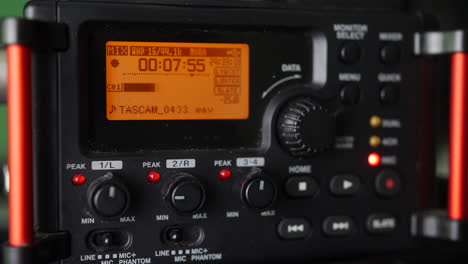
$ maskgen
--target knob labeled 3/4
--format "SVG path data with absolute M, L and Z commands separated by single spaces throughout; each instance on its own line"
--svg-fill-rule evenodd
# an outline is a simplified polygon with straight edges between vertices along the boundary
M 315 153 L 321 152 L 327 149 L 333 144 L 335 136 L 335 118 L 323 107 L 312 99 L 307 97 L 298 97 L 287 103 L 280 113 L 277 124 L 277 132 L 279 140 L 284 149 L 294 156 L 309 156 Z
M 243 199 L 248 206 L 255 209 L 265 209 L 271 206 L 274 202 L 276 198 L 276 186 L 267 176 L 259 175 L 252 178 L 245 183 L 242 189 L 242 193 Z
M 126 186 L 111 173 L 110 172 L 95 180 L 90 186 L 88 194 L 89 203 L 91 208 L 94 213 L 101 217 L 110 218 L 121 216 L 129 206 L 130 196 Z
M 176 210 L 181 213 L 193 213 L 199 210 L 202 206 L 205 200 L 205 191 L 203 186 L 199 180 L 193 176 L 189 174 L 185 173 L 180 173 L 171 178 L 168 183 L 168 190 L 165 196 L 166 196 Z

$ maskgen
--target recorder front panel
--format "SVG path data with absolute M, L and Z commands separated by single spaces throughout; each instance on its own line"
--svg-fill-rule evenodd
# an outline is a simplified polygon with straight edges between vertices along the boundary
M 353 16 L 335 13 L 325 14 L 295 10 L 240 10 L 204 8 L 195 13 L 192 8 L 114 4 L 98 14 L 91 11 L 99 3 L 80 6 L 81 17 L 76 15 L 76 3 L 59 3 L 58 22 L 69 23 L 70 49 L 60 54 L 58 62 L 60 119 L 60 196 L 60 230 L 71 230 L 72 257 L 62 263 L 117 263 L 232 262 L 262 258 L 270 262 L 323 257 L 333 254 L 340 256 L 411 247 L 409 215 L 417 208 L 418 151 L 422 137 L 419 133 L 418 114 L 422 90 L 418 81 L 420 62 L 413 54 L 412 34 L 421 27 L 415 18 L 401 14 L 365 14 Z M 140 20 L 126 15 L 138 11 Z M 175 16 L 185 16 L 175 24 Z M 278 24 L 277 17 L 289 23 Z

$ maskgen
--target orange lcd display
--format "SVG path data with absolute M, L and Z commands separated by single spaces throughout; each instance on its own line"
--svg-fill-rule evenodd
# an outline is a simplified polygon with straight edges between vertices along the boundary
M 138 42 L 116 41 L 107 41 L 106 46 L 106 88 L 107 120 L 178 120 L 247 119 L 249 115 L 249 46 L 245 44 L 211 43 Z

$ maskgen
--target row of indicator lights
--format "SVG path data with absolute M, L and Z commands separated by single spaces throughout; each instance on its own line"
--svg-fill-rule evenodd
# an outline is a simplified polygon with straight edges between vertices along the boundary
M 382 122 L 382 118 L 376 115 L 374 115 L 370 117 L 369 123 L 372 128 L 378 128 L 381 126 Z M 377 147 L 380 146 L 382 139 L 381 141 L 381 137 L 374 135 L 369 138 L 369 145 L 373 147 Z
M 152 183 L 156 182 L 160 180 L 161 176 L 158 172 L 154 171 L 150 171 L 147 176 L 147 180 Z M 230 178 L 231 176 L 231 171 L 226 169 L 223 169 L 218 172 L 218 178 L 221 180 L 226 180 Z
M 158 182 L 161 178 L 161 174 L 155 171 L 152 171 L 147 174 L 147 178 L 148 182 L 153 183 Z M 86 181 L 86 177 L 82 174 L 76 174 L 72 176 L 72 183 L 75 185 L 81 185 L 85 183 Z M 231 171 L 226 169 L 223 169 L 218 172 L 218 178 L 221 180 L 226 180 L 230 178 L 231 176 Z
M 368 156 L 368 164 L 373 167 L 380 165 L 381 161 L 381 157 L 379 154 L 375 153 L 370 153 Z M 369 123 L 372 128 L 377 128 L 381 127 L 382 123 L 382 118 L 376 115 L 374 115 L 370 117 Z M 381 142 L 381 137 L 373 135 L 369 139 L 369 145 L 373 147 L 377 147 L 380 146 Z

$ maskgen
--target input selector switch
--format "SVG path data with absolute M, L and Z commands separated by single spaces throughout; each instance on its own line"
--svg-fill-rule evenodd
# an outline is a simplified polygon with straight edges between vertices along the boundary
M 105 218 L 111 218 L 118 217 L 124 214 L 129 205 L 130 199 L 130 195 L 126 186 L 113 174 L 109 172 L 93 181 L 91 184 L 88 193 L 88 199 L 91 210 L 98 216 Z

